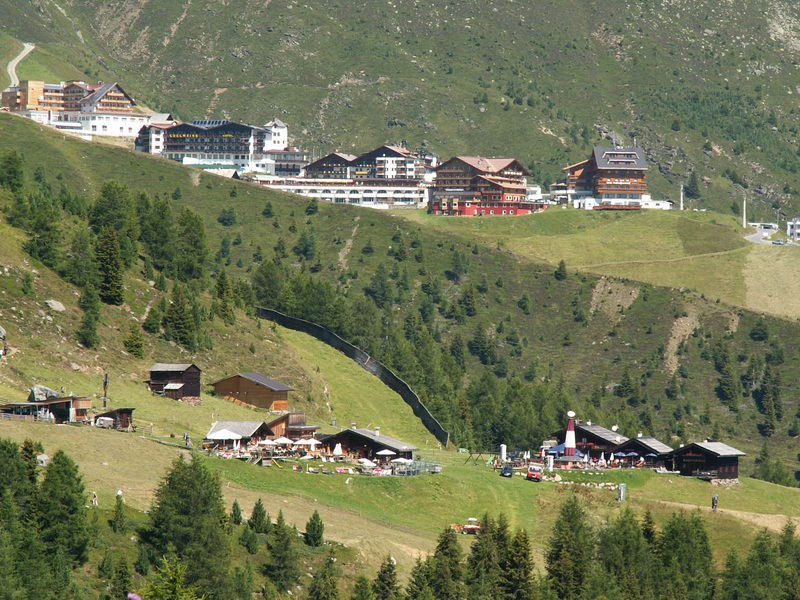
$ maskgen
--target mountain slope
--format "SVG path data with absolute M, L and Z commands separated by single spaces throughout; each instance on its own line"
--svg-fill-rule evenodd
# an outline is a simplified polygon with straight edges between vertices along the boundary
M 65 137 L 21 118 L 0 114 L 0 155 L 13 146 L 24 154 L 27 173 L 43 167 L 46 180 L 61 182 L 90 202 L 110 173 L 136 192 L 180 198 L 171 203 L 197 212 L 205 222 L 210 250 L 229 242 L 229 256 L 210 266 L 246 280 L 282 244 L 293 256 L 282 263 L 291 276 L 327 282 L 343 317 L 357 310 L 348 335 L 400 371 L 459 440 L 469 441 L 471 422 L 480 446 L 493 446 L 498 436 L 524 446 L 555 429 L 569 405 L 597 422 L 618 423 L 626 433 L 647 430 L 676 444 L 683 440 L 719 435 L 756 455 L 763 441 L 758 429 L 764 419 L 749 393 L 729 407 L 719 401 L 716 389 L 726 348 L 736 377 L 752 372 L 757 387 L 766 358 L 782 376 L 780 400 L 783 416 L 770 443 L 773 452 L 794 463 L 796 438 L 787 437 L 797 410 L 796 383 L 800 368 L 796 347 L 797 323 L 767 318 L 768 341 L 755 341 L 748 335 L 760 318 L 753 313 L 706 300 L 696 293 L 578 274 L 555 280 L 552 267 L 511 253 L 465 233 L 439 232 L 378 211 L 322 204 L 316 214 L 306 215 L 307 201 L 187 169 L 166 161 Z M 260 350 L 271 334 L 245 320 L 230 330 L 215 319 L 210 326 L 220 367 L 238 370 L 250 339 L 256 344 L 256 360 L 272 360 Z M 50 369 L 69 382 L 70 345 L 38 361 L 38 369 Z M 140 317 L 152 291 L 133 271 L 129 303 Z M 62 284 L 60 296 L 68 305 L 69 322 L 56 341 L 71 340 L 78 318 L 72 289 Z M 134 363 L 120 353 L 121 321 L 101 333 L 110 338 L 121 372 L 135 372 Z M 377 309 L 367 295 L 382 271 L 389 291 L 386 308 Z M 302 261 L 291 251 L 303 237 L 316 239 L 314 262 Z M 8 264 L 25 269 L 17 230 Z M 459 368 L 448 351 L 459 338 L 465 367 Z M 226 228 L 217 219 L 223 209 L 234 210 L 237 222 Z M 324 386 L 310 388 L 313 406 L 324 406 Z M 652 231 L 652 246 L 668 242 L 665 227 Z M 21 271 L 7 282 L 19 298 Z M 473 355 L 464 347 L 467 343 L 479 354 L 477 339 L 483 335 L 484 355 Z M 148 348 L 167 348 L 164 341 L 148 336 Z M 436 287 L 441 297 L 431 305 L 428 293 Z M 320 306 L 329 301 L 323 294 L 313 300 Z M 273 217 L 261 214 L 269 201 Z M 21 379 L 15 386 L 21 390 L 30 379 Z M 468 303 L 475 314 L 463 312 Z M 23 314 L 36 314 L 32 306 Z
M 276 115 L 289 123 L 296 140 L 320 153 L 335 148 L 360 151 L 382 142 L 406 140 L 415 146 L 424 142 L 444 156 L 454 153 L 513 154 L 530 164 L 539 181 L 554 181 L 563 166 L 586 156 L 591 144 L 606 138 L 643 144 L 652 160 L 651 186 L 656 195 L 677 198 L 677 185 L 695 170 L 703 182 L 701 205 L 727 212 L 741 201 L 743 180 L 750 190 L 752 216 L 764 219 L 772 215 L 772 205 L 790 207 L 800 186 L 796 141 L 799 114 L 794 109 L 800 40 L 800 25 L 786 0 L 633 2 L 563 0 L 438 3 L 395 0 L 372 12 L 351 0 L 275 3 L 247 0 L 158 3 L 129 0 L 70 2 L 1 0 L 2 30 L 69 62 L 88 78 L 118 79 L 145 104 L 189 118 L 224 116 L 262 124 Z

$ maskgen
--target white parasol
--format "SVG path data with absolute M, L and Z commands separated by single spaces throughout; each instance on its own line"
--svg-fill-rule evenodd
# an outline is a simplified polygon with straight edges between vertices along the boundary
M 299 460 L 309 460 L 313 459 L 313 456 L 311 454 L 307 454 L 299 458 Z
M 397 453 L 389 449 L 386 449 L 376 452 L 376 456 L 395 456 L 396 454 Z
M 273 440 L 276 445 L 289 445 L 295 443 L 291 439 L 284 437 L 280 437 L 274 440 Z
M 393 459 L 389 462 L 396 464 L 399 464 L 408 465 L 413 463 L 413 460 L 401 457 Z
M 366 458 L 361 458 L 357 460 L 362 466 L 367 467 L 373 467 L 378 466 L 374 462 Z
M 343 451 L 341 443 L 337 443 L 334 448 L 332 452 L 333 456 L 339 456 L 343 455 Z
M 262 439 L 264 440 L 260 440 L 256 443 L 259 445 L 266 446 L 274 446 L 277 444 L 273 441 L 268 439 Z
M 222 429 L 212 433 L 207 436 L 207 439 L 212 440 L 241 440 L 242 436 L 227 429 Z

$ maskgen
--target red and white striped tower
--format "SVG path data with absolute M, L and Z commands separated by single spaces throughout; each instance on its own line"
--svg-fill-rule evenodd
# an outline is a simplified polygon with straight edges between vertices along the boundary
M 575 419 L 575 411 L 568 411 L 568 422 L 564 445 L 565 449 L 564 454 L 567 456 L 572 456 L 576 455 Z

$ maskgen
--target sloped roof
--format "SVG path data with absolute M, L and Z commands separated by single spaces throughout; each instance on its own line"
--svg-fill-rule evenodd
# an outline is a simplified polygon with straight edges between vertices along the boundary
M 214 422 L 206 435 L 206 437 L 217 431 L 227 430 L 244 438 L 252 437 L 261 427 L 267 425 L 262 421 L 229 421 L 228 420 Z
M 194 365 L 190 363 L 178 363 L 174 364 L 170 363 L 155 363 L 150 369 L 151 372 L 183 372 Z
M 455 157 L 478 170 L 488 173 L 497 173 L 518 161 L 514 158 L 504 157 L 494 157 L 490 158 L 477 156 L 460 156 Z
M 647 165 L 643 149 L 638 147 L 619 148 L 595 147 L 594 152 L 595 163 L 599 169 L 609 169 L 618 168 L 636 170 L 647 170 Z
M 621 443 L 616 450 L 619 450 L 632 445 L 634 442 L 638 442 L 656 454 L 668 454 L 673 450 L 670 446 L 651 436 L 643 436 L 641 437 L 631 438 L 625 442 Z
M 604 427 L 594 424 L 590 425 L 583 423 L 576 423 L 575 426 L 576 431 L 584 431 L 592 434 L 610 443 L 622 443 L 627 442 L 629 438 L 622 436 L 619 432 L 615 432 Z
M 265 376 L 259 373 L 249 372 L 240 372 L 235 375 L 224 378 L 211 385 L 214 385 L 238 376 L 268 388 L 273 391 L 294 391 L 292 388 L 278 381 Z
M 356 160 L 357 156 L 341 152 L 333 152 L 306 165 L 306 169 L 315 165 L 329 161 L 334 158 L 337 158 L 345 162 L 350 163 Z
M 265 127 L 287 127 L 287 125 L 279 119 L 276 118 L 265 124 Z
M 374 430 L 362 428 L 350 428 L 342 431 L 332 437 L 334 438 L 341 434 L 348 432 L 354 433 L 372 442 L 380 444 L 389 449 L 399 452 L 408 452 L 419 449 L 410 444 L 389 436 L 382 434 L 376 435 Z
M 505 189 L 511 189 L 524 192 L 527 192 L 527 188 L 525 184 L 517 180 L 501 177 L 482 175 L 477 177 L 477 179 L 481 179 L 492 184 L 499 186 Z
M 747 454 L 722 442 L 707 442 L 697 442 L 675 450 L 675 454 L 681 454 L 694 447 L 702 449 L 719 457 L 732 457 L 745 456 Z
M 133 98 L 119 86 L 117 82 L 110 82 L 98 85 L 91 94 L 81 99 L 81 103 L 93 105 L 100 101 L 107 93 L 116 87 L 118 88 L 120 93 L 124 94 L 127 99 L 134 105 L 136 104 Z M 86 86 L 91 90 L 93 86 Z

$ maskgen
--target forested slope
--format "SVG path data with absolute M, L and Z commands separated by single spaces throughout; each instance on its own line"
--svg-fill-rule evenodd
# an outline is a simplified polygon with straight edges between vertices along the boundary
M 231 306 L 266 305 L 322 323 L 386 362 L 411 383 L 459 444 L 488 449 L 501 442 L 525 448 L 553 432 L 569 406 L 597 422 L 618 423 L 624 432 L 649 431 L 673 443 L 708 436 L 721 437 L 757 454 L 764 440 L 786 460 L 794 460 L 791 441 L 797 433 L 795 384 L 798 368 L 796 325 L 704 300 L 696 294 L 625 281 L 598 279 L 526 260 L 470 238 L 441 234 L 378 211 L 313 203 L 183 168 L 169 162 L 66 138 L 18 117 L 0 116 L 5 188 L 14 187 L 12 145 L 21 152 L 22 189 L 5 193 L 8 220 L 29 233 L 26 250 L 81 285 L 85 297 L 96 284 L 101 295 L 108 291 L 108 265 L 118 264 L 127 277 L 153 279 L 154 315 L 143 322 L 147 343 L 166 338 L 195 354 L 225 338 Z M 92 254 L 110 246 L 119 259 L 100 261 L 96 281 L 79 281 L 90 269 L 74 269 L 73 256 L 84 255 L 90 267 Z M 75 317 L 76 329 L 91 320 L 91 307 Z M 124 283 L 121 292 L 125 303 L 140 283 Z M 118 183 L 103 183 L 112 175 Z M 75 330 L 63 332 L 74 340 Z

